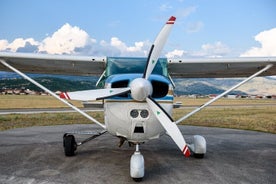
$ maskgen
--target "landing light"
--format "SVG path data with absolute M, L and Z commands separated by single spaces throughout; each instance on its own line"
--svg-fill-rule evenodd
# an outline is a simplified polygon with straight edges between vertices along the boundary
M 130 111 L 130 115 L 132 118 L 136 118 L 141 117 L 139 118 L 144 118 L 144 119 L 149 117 L 149 111 L 146 109 L 137 110 L 139 109 L 134 109 Z
M 141 110 L 140 115 L 142 118 L 147 118 L 149 114 L 148 110 Z
M 134 109 L 135 110 L 131 110 L 130 115 L 132 118 L 137 118 L 139 114 L 138 110 Z

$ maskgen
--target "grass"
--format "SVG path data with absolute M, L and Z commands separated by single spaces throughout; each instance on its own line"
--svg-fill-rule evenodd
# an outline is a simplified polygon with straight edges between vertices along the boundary
M 265 132 L 276 133 L 276 108 L 272 104 L 276 104 L 275 100 L 252 100 L 244 99 L 236 100 L 222 99 L 215 103 L 215 105 L 220 105 L 224 104 L 231 105 L 240 105 L 244 104 L 253 106 L 247 107 L 236 107 L 214 108 L 210 107 L 203 110 L 184 121 L 180 124 L 199 126 L 221 127 L 259 131 Z M 5 130 L 9 129 L 36 126 L 58 125 L 69 124 L 87 124 L 91 122 L 81 115 L 77 113 L 44 113 L 40 114 L 20 114 L 0 115 L 0 130 Z M 61 108 L 66 106 L 49 96 L 16 96 L 0 95 L 0 109 L 27 108 Z M 178 98 L 174 101 L 182 101 L 183 105 L 199 106 L 209 99 L 186 99 Z M 174 109 L 173 119 L 177 120 L 178 119 L 185 114 L 192 111 L 192 109 Z M 102 123 L 104 121 L 103 112 L 93 112 L 89 114 Z M 271 104 L 271 106 L 258 106 L 254 107 L 254 104 Z M 80 102 L 73 102 L 76 106 L 81 107 Z
M 249 130 L 259 131 L 272 133 L 276 133 L 276 108 L 271 106 L 266 107 L 245 107 L 241 108 L 237 107 L 233 108 L 207 108 L 199 112 L 185 120 L 180 124 L 199 126 L 217 127 L 226 128 L 240 129 Z M 174 112 L 174 119 L 178 119 L 185 114 L 191 111 L 191 109 L 176 109 Z
M 5 109 L 32 108 L 60 108 L 69 107 L 64 104 L 53 97 L 51 96 L 28 95 L 0 95 L 0 109 Z M 81 102 L 76 101 L 72 101 L 70 102 L 76 106 L 81 107 Z

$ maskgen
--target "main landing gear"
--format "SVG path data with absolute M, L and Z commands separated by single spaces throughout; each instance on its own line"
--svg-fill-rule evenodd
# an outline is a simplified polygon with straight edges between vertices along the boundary
M 189 145 L 190 150 L 193 152 L 193 156 L 196 158 L 203 158 L 206 153 L 206 149 L 207 149 L 206 145 L 206 141 L 204 137 L 199 135 L 194 135 L 193 138 L 192 144 Z
M 77 144 L 75 140 L 75 137 L 73 135 L 69 134 L 64 134 L 63 138 L 63 142 L 64 152 L 66 156 L 74 156 L 75 154 L 75 152 L 77 148 Z
M 134 181 L 138 182 L 142 181 L 142 180 L 144 176 L 144 158 L 142 154 L 140 153 L 139 148 L 139 144 L 136 144 L 136 150 L 132 156 L 131 155 L 130 166 L 130 175 L 133 179 Z
M 63 144 L 65 156 L 74 156 L 78 146 L 82 145 L 82 144 L 86 143 L 91 140 L 92 140 L 101 135 L 107 132 L 106 130 L 103 131 L 98 133 L 92 132 L 77 132 L 65 133 L 63 137 Z M 73 134 L 86 135 L 91 135 L 90 137 L 82 141 L 77 143 Z

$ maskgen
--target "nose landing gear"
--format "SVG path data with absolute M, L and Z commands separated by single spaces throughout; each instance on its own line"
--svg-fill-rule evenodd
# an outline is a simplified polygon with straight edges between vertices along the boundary
M 140 153 L 139 148 L 139 144 L 136 144 L 136 150 L 132 156 L 131 155 L 130 166 L 130 175 L 133 179 L 133 180 L 137 182 L 142 181 L 142 180 L 144 176 L 144 158 L 142 154 Z

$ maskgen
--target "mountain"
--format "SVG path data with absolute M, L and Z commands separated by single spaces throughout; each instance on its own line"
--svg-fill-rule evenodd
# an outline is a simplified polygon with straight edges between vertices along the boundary
M 200 94 L 203 95 L 214 94 L 218 94 L 235 85 L 244 79 L 238 78 L 229 79 L 213 78 L 195 78 L 177 79 L 173 79 L 176 86 L 175 91 L 176 95 Z M 97 81 L 98 77 L 69 76 L 61 75 L 52 75 L 32 74 L 28 75 L 33 78 L 45 86 L 53 91 L 74 91 L 81 90 L 94 89 Z M 259 77 L 250 81 L 246 84 L 240 87 L 230 94 L 251 94 L 276 95 L 276 78 L 272 77 Z M 33 90 L 42 91 L 26 80 L 22 79 L 19 75 L 11 72 L 0 72 L 0 89 L 5 88 L 15 88 L 19 89 L 22 87 Z
M 191 79 L 174 79 L 174 80 L 176 87 L 175 91 L 181 92 L 184 94 L 218 94 L 228 89 L 237 84 L 243 80 L 245 79 L 241 78 L 224 78 L 226 79 L 218 78 L 200 78 L 196 79 L 195 78 Z M 257 77 L 233 91 L 231 94 L 244 94 L 259 95 L 257 94 L 264 95 L 275 95 L 276 93 L 276 78 L 272 77 Z
M 59 78 L 49 77 L 37 77 L 39 78 L 35 78 L 35 80 L 47 88 L 53 91 L 74 91 L 83 90 L 94 89 L 97 81 L 96 79 L 90 80 L 91 81 L 85 80 L 82 81 L 78 80 L 71 80 Z M 42 91 L 42 90 L 26 80 L 21 78 L 15 78 L 11 79 L 4 79 L 0 80 L 0 89 L 4 88 L 13 89 L 19 89 L 23 88 L 32 90 L 37 91 Z
M 200 95 L 217 94 L 223 93 L 226 90 L 220 86 L 222 85 L 215 85 L 216 83 L 216 79 L 175 79 L 174 81 L 176 86 L 175 91 L 176 94 L 179 95 L 183 95 L 196 94 Z M 236 90 L 236 91 L 231 92 L 230 94 L 239 94 L 243 95 L 246 94 L 245 92 Z M 235 82 L 236 81 L 228 81 L 227 79 L 227 81 L 229 85 Z

